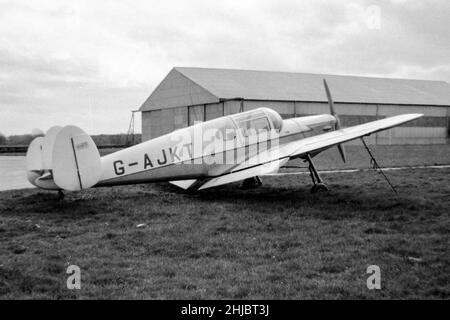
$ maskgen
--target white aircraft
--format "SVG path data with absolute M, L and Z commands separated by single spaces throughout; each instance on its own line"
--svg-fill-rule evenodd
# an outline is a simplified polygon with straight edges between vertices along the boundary
M 252 187 L 261 184 L 258 176 L 276 172 L 288 161 L 298 157 L 308 162 L 313 184 L 312 192 L 327 189 L 314 165 L 312 158 L 330 147 L 337 146 L 344 162 L 345 154 L 343 143 L 403 124 L 423 116 L 422 114 L 405 114 L 386 118 L 342 129 L 325 79 L 324 83 L 331 114 L 325 114 L 292 118 L 283 120 L 277 112 L 268 108 L 261 108 L 222 117 L 190 126 L 102 157 L 91 137 L 78 127 L 72 126 L 50 128 L 44 137 L 34 138 L 27 151 L 27 174 L 29 182 L 42 189 L 58 190 L 62 196 L 62 190 L 75 191 L 96 187 L 168 181 L 186 190 L 202 190 L 242 180 Z

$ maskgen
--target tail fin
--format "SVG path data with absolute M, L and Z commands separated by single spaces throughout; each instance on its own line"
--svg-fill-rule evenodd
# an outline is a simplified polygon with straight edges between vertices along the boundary
M 27 171 L 39 171 L 43 170 L 42 159 L 42 149 L 44 137 L 36 137 L 30 144 L 27 150 L 26 157 L 26 161 Z
M 53 179 L 56 185 L 62 189 L 72 191 L 76 191 L 91 187 L 99 181 L 101 174 L 101 163 L 99 151 L 91 137 L 78 127 L 74 126 L 66 126 L 59 131 L 54 142 L 52 156 L 52 167 Z
M 26 156 L 27 178 L 30 183 L 36 186 L 40 186 L 35 182 L 42 174 L 43 170 L 42 159 L 42 149 L 44 137 L 36 137 L 30 144 L 27 150 Z
M 55 139 L 58 134 L 62 129 L 62 127 L 60 126 L 52 126 L 46 133 L 43 139 L 42 150 L 42 163 L 43 169 L 47 170 L 51 170 L 52 168 L 52 157 Z

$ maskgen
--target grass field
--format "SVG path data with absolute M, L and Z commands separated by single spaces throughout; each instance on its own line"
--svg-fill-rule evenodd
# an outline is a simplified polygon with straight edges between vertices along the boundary
M 177 298 L 233 298 L 241 299 L 264 298 L 287 299 L 310 298 L 450 298 L 450 240 L 450 169 L 417 169 L 413 170 L 389 171 L 389 175 L 400 192 L 397 198 L 377 173 L 369 172 L 323 175 L 332 191 L 313 195 L 309 193 L 309 176 L 303 175 L 264 178 L 264 185 L 256 190 L 241 191 L 236 184 L 196 194 L 186 194 L 168 184 L 160 184 L 103 188 L 68 194 L 63 202 L 56 200 L 55 194 L 34 189 L 0 192 L 0 298 L 147 298 L 154 299 Z M 66 267 L 73 263 L 81 268 L 81 290 L 67 290 L 66 285 Z M 368 290 L 366 286 L 366 267 L 377 264 L 381 269 L 381 290 Z M 136 228 L 141 223 L 147 224 L 142 228 Z

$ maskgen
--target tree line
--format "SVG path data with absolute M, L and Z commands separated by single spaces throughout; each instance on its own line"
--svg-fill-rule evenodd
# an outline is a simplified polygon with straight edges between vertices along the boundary
M 104 145 L 125 145 L 128 141 L 128 144 L 136 144 L 141 142 L 141 134 L 134 134 L 129 136 L 127 141 L 127 134 L 102 134 L 98 135 L 92 135 L 92 137 L 97 146 Z M 29 145 L 34 138 L 31 134 L 15 135 L 6 136 L 0 133 L 0 145 Z

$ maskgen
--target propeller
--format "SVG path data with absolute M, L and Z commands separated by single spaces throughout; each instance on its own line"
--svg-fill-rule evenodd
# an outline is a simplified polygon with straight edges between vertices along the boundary
M 336 120 L 335 125 L 335 130 L 339 130 L 341 128 L 340 124 L 340 120 L 336 112 L 335 112 L 333 100 L 330 92 L 329 88 L 325 79 L 323 79 L 323 81 L 327 97 L 331 115 L 333 115 Z M 344 145 L 338 143 L 337 147 L 342 158 L 343 162 L 346 162 L 346 154 L 345 150 Z

